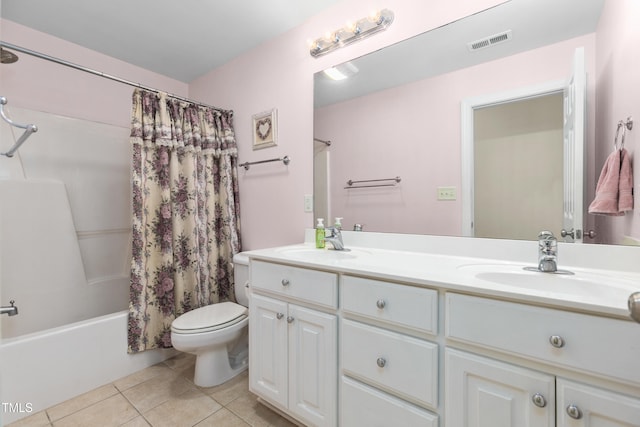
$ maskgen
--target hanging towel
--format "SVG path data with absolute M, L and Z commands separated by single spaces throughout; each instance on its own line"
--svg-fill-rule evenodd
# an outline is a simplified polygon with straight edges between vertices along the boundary
M 624 212 L 620 212 L 618 208 L 621 159 L 621 150 L 616 149 L 607 159 L 604 165 L 597 184 L 595 197 L 588 209 L 589 214 L 595 214 L 615 216 L 619 216 L 624 215 Z
M 622 148 L 620 151 L 621 161 L 619 183 L 618 192 L 619 190 L 618 199 L 618 211 L 622 213 L 633 210 L 633 172 L 629 154 L 626 149 Z

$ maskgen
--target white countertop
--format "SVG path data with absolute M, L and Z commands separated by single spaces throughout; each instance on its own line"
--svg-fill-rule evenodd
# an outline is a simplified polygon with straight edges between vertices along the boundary
M 309 268 L 329 270 L 339 273 L 373 277 L 385 280 L 410 283 L 421 286 L 507 299 L 621 318 L 630 320 L 627 301 L 630 294 L 640 290 L 640 272 L 625 270 L 587 268 L 583 266 L 559 264 L 558 268 L 569 270 L 575 274 L 568 276 L 537 272 L 526 272 L 521 268 L 526 266 L 535 267 L 537 262 L 536 253 L 536 242 L 491 241 L 490 245 L 504 246 L 495 251 L 484 251 L 480 254 L 473 253 L 464 239 L 457 238 L 462 246 L 457 251 L 455 247 L 443 248 L 444 255 L 436 252 L 432 247 L 430 251 L 418 250 L 383 249 L 372 244 L 357 246 L 348 243 L 363 243 L 358 233 L 347 233 L 345 237 L 345 247 L 351 251 L 339 253 L 330 249 L 316 249 L 306 236 L 307 243 L 243 252 L 251 259 L 283 263 Z M 441 248 L 442 238 L 429 239 L 429 235 L 421 237 Z M 533 253 L 526 262 L 518 254 L 524 245 L 526 253 Z M 500 258 L 492 258 L 491 254 L 500 254 Z M 463 255 L 445 254 L 452 251 Z M 402 243 L 390 246 L 401 247 Z M 363 240 L 371 240 L 370 235 Z M 560 251 L 559 260 L 563 259 Z

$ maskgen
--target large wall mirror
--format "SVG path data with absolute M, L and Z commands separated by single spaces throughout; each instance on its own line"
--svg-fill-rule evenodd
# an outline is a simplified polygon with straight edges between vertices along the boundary
M 585 212 L 595 193 L 595 186 L 604 160 L 611 151 L 617 120 L 627 118 L 615 116 L 619 99 L 628 100 L 630 95 L 613 90 L 624 86 L 609 83 L 619 76 L 610 59 L 629 46 L 621 37 L 632 37 L 637 45 L 639 30 L 623 27 L 640 19 L 640 9 L 630 0 L 514 0 L 334 67 L 342 75 L 338 80 L 324 72 L 316 73 L 314 89 L 314 173 L 315 217 L 342 217 L 345 230 L 361 223 L 365 231 L 523 239 L 535 239 L 539 230 L 550 229 L 560 236 L 567 203 L 568 169 L 580 174 L 573 190 L 583 197 L 577 210 L 583 217 L 579 231 L 596 231 L 596 238 L 575 239 L 587 243 L 634 244 L 640 236 L 633 211 L 624 217 L 599 218 Z M 586 105 L 580 140 L 584 158 L 572 165 L 566 155 L 566 82 L 570 82 L 577 56 L 581 56 L 586 81 L 582 105 Z M 633 131 L 628 131 L 626 149 L 633 150 Z M 478 210 L 469 218 L 466 203 Z M 469 121 L 463 108 L 473 105 Z M 464 141 L 466 133 L 472 135 L 470 145 Z M 474 229 L 475 221 L 487 232 Z

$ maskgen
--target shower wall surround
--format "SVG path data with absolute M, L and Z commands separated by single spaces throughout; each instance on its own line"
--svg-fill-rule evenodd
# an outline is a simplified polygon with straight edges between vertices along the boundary
M 36 122 L 41 131 L 23 145 L 15 158 L 0 158 L 0 181 L 2 253 L 2 298 L 15 300 L 20 310 L 20 316 L 2 319 L 2 337 L 9 338 L 126 309 L 128 300 L 130 237 L 130 193 L 129 176 L 130 148 L 127 128 L 12 107 L 11 112 L 15 120 Z M 9 127 L 3 125 L 0 129 L 2 146 L 13 141 Z

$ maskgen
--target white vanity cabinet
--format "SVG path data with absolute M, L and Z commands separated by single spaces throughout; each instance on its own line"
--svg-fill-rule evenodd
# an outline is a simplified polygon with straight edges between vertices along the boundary
M 271 404 L 309 426 L 335 426 L 337 421 L 337 318 L 335 311 L 337 307 L 337 274 L 257 261 L 252 261 L 250 265 L 251 283 L 249 343 L 250 358 L 249 375 L 250 390 Z
M 342 275 L 340 283 L 342 316 L 340 330 L 341 396 L 340 425 L 347 426 L 400 425 L 437 427 L 438 416 L 427 409 L 436 411 L 438 407 L 438 345 L 424 338 L 429 337 L 435 338 L 438 332 L 438 294 L 435 290 L 347 275 Z
M 445 354 L 445 418 L 448 426 L 600 426 L 605 427 L 640 426 L 640 397 L 587 384 L 602 377 L 619 383 L 622 390 L 626 384 L 636 385 L 640 383 L 640 329 L 637 324 L 627 321 L 460 294 L 448 293 L 445 300 L 446 309 L 445 332 L 448 344 Z M 493 357 L 479 356 L 479 354 L 488 349 Z M 461 342 L 464 351 L 451 349 Z M 575 378 L 571 380 L 563 378 L 563 372 Z

